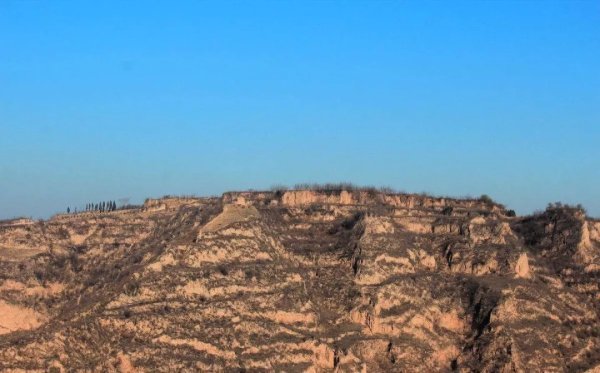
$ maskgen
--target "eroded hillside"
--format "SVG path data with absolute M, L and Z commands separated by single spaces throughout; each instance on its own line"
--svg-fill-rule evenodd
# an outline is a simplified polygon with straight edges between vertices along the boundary
M 460 200 L 356 190 L 319 192 L 307 191 L 225 193 L 222 198 L 148 200 L 143 208 L 105 213 L 86 213 L 57 216 L 47 221 L 13 221 L 0 224 L 0 366 L 1 370 L 64 371 L 303 371 L 324 372 L 385 371 L 410 372 L 435 371 L 488 372 L 583 371 L 600 367 L 600 222 L 588 218 L 578 209 L 557 207 L 530 217 L 510 217 L 502 206 L 479 200 Z

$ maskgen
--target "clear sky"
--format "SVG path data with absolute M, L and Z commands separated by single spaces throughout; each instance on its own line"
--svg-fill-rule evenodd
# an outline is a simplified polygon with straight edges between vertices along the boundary
M 600 216 L 600 1 L 519 1 L 437 2 L 333 1 L 212 2 L 194 1 L 50 1 L 0 0 L 0 217 L 30 216 L 41 217 L 92 201 L 130 197 L 132 201 L 167 194 L 219 194 L 226 190 L 268 188 L 273 184 L 338 181 L 390 186 L 407 191 L 459 196 L 487 194 L 523 214 L 544 208 L 548 202 L 583 203 L 591 215 Z

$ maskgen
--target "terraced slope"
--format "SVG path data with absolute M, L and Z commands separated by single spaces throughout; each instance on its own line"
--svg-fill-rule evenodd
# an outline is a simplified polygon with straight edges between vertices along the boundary
M 387 371 L 408 372 L 439 371 L 488 372 L 583 371 L 600 367 L 600 298 L 598 294 L 600 266 L 600 224 L 574 208 L 556 207 L 530 217 L 510 217 L 501 206 L 477 200 L 461 200 L 358 191 L 227 192 L 222 198 L 149 200 L 140 210 L 64 215 L 42 222 L 20 221 L 0 223 L 0 369 L 4 371 L 305 371 L 322 372 Z

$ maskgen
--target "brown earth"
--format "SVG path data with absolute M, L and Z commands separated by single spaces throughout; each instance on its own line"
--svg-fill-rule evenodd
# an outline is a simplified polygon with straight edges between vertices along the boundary
M 167 198 L 147 201 L 143 208 L 105 213 L 62 214 L 47 221 L 18 220 L 0 223 L 0 371 L 106 371 L 113 372 L 170 371 L 449 372 L 575 372 L 600 370 L 600 223 L 571 207 L 553 207 L 533 216 L 510 218 L 502 206 L 479 200 L 465 200 L 363 191 L 307 191 L 225 193 L 222 198 Z

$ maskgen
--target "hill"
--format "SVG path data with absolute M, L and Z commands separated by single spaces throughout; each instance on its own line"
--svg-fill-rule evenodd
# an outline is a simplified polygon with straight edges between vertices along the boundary
M 356 188 L 311 188 L 265 192 L 229 192 L 218 198 L 168 198 L 147 200 L 143 206 L 126 210 L 59 215 L 45 221 L 0 221 L 0 370 L 5 371 L 289 371 L 342 372 L 365 371 L 433 371 L 490 372 L 581 371 L 600 368 L 600 222 L 586 217 L 581 209 L 555 205 L 533 216 L 517 217 L 489 199 L 451 199 Z

